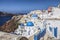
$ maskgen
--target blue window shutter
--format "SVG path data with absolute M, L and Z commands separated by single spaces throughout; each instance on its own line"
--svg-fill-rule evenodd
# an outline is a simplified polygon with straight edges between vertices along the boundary
M 54 28 L 54 36 L 57 37 L 57 28 L 58 27 Z

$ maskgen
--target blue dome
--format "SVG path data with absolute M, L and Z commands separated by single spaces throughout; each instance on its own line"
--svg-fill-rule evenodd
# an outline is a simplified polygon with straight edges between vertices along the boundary
M 27 22 L 26 26 L 34 26 L 33 22 Z
M 20 26 L 24 26 L 24 23 L 20 23 Z
M 32 14 L 32 17 L 38 17 L 38 15 L 36 14 Z

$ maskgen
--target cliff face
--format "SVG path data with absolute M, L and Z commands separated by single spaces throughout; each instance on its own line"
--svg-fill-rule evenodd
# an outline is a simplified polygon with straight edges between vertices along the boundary
M 14 19 L 7 21 L 3 26 L 2 25 L 0 30 L 5 32 L 9 32 L 14 31 L 17 27 L 16 23 L 15 23 Z
M 11 33 L 9 32 L 14 32 L 14 31 L 18 26 L 17 21 L 21 19 L 22 16 L 16 17 L 18 16 L 13 16 L 11 20 L 7 21 L 4 25 L 0 27 L 0 30 L 6 32 Z
M 3 12 L 0 11 L 0 16 L 3 16 L 1 17 L 6 16 L 7 16 L 8 19 L 8 16 L 12 16 L 12 18 L 5 22 L 4 25 L 0 26 L 0 31 L 9 32 L 7 33 L 13 32 L 14 32 L 14 31 L 18 26 L 17 21 L 19 21 L 20 20 L 22 16 L 19 14 L 15 14 L 11 13 Z M 4 20 L 5 20 L 5 19 L 4 18 Z

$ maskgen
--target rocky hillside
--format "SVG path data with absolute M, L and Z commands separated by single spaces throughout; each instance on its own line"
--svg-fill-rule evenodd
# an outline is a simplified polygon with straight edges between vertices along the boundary
M 18 16 L 15 14 L 11 14 L 0 12 L 0 16 L 14 16 L 12 18 L 5 23 L 3 23 L 5 24 L 0 27 L 0 31 L 8 32 L 9 33 L 14 31 L 18 26 L 17 21 L 19 21 L 21 19 L 22 15 L 18 15 Z
M 13 32 L 14 32 L 14 31 L 18 26 L 17 21 L 21 19 L 22 16 L 13 16 L 12 19 L 7 21 L 4 25 L 0 27 L 0 31 L 9 32 L 7 33 Z

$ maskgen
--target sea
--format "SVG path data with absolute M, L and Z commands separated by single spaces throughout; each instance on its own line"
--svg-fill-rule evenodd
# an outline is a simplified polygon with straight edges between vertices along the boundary
M 6 24 L 6 21 L 10 20 L 12 17 L 13 16 L 0 16 L 0 26 L 2 26 L 5 22 Z

